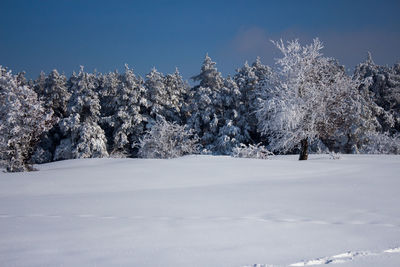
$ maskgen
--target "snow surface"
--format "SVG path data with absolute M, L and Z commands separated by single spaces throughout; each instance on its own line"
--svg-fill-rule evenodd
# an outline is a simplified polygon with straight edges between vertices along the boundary
M 63 161 L 37 166 L 41 171 L 26 173 L 0 173 L 0 266 L 172 266 L 222 267 L 227 266 L 314 266 L 339 263 L 343 266 L 400 266 L 400 157 L 380 155 L 345 155 L 339 160 L 331 160 L 328 155 L 312 155 L 309 161 L 297 161 L 297 156 L 274 157 L 270 160 L 243 159 L 227 157 L 191 156 L 168 160 L 134 159 L 88 159 Z

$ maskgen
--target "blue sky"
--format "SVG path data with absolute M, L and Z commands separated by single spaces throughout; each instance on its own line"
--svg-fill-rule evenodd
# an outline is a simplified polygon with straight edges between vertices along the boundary
M 208 52 L 212 59 L 217 62 L 217 67 L 224 75 L 231 74 L 247 60 L 251 63 L 259 55 L 265 64 L 274 65 L 274 59 L 280 56 L 269 40 L 282 39 L 287 40 L 297 38 L 303 43 L 309 42 L 315 37 L 319 37 L 325 44 L 324 54 L 337 59 L 349 69 L 366 58 L 367 51 L 371 51 L 376 63 L 392 65 L 400 60 L 400 1 L 316 0 L 278 1 L 188 1 L 122 1 L 56 0 L 40 1 L 0 0 L 0 65 L 7 66 L 15 72 L 26 70 L 28 78 L 36 78 L 42 69 L 47 73 L 55 68 L 69 75 L 73 70 L 78 71 L 81 64 L 88 71 L 108 72 L 116 69 L 123 70 L 125 62 L 142 76 L 148 73 L 153 66 L 165 73 L 173 72 L 177 66 L 186 79 L 199 72 L 204 55 Z

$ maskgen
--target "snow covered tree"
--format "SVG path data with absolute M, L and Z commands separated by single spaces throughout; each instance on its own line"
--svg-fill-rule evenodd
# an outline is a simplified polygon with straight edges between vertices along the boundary
M 241 143 L 247 141 L 245 134 L 240 126 L 241 119 L 239 112 L 241 106 L 241 93 L 235 81 L 231 77 L 227 77 L 224 81 L 224 84 L 218 93 L 218 97 L 219 101 L 216 102 L 216 108 L 219 119 L 218 134 L 213 146 L 215 153 L 227 155 L 231 154 L 232 150 Z
M 339 132 L 356 135 L 363 131 L 374 130 L 378 125 L 368 100 L 358 93 L 357 89 L 361 81 L 347 76 L 343 67 L 339 66 L 336 61 L 322 56 L 321 51 L 323 44 L 316 38 L 312 44 L 302 47 L 297 40 L 291 41 L 286 45 L 282 42 L 274 44 L 283 53 L 283 57 L 277 60 L 279 79 L 263 89 L 263 102 L 257 114 L 259 119 L 261 132 L 268 136 L 270 142 L 269 146 L 274 151 L 285 153 L 294 149 L 300 147 L 300 160 L 306 160 L 308 156 L 308 147 L 311 142 L 332 137 Z
M 354 75 L 359 78 L 368 80 L 371 82 L 362 84 L 359 89 L 364 94 L 370 95 L 373 100 L 379 107 L 383 108 L 387 112 L 382 112 L 378 119 L 381 126 L 381 131 L 393 134 L 400 131 L 400 64 L 396 64 L 392 67 L 382 66 L 377 65 L 373 62 L 371 54 L 369 53 L 366 61 L 357 66 Z
M 232 152 L 232 156 L 234 157 L 243 158 L 252 158 L 263 159 L 267 159 L 271 156 L 273 156 L 273 153 L 269 151 L 266 147 L 259 144 L 254 145 L 250 144 L 249 145 L 241 144 L 240 145 L 234 148 Z
M 149 128 L 158 119 L 165 118 L 167 113 L 166 106 L 168 99 L 168 93 L 164 81 L 165 78 L 163 74 L 157 71 L 154 67 L 146 76 L 145 85 L 147 95 L 148 107 L 148 115 L 150 119 L 149 124 L 150 122 Z
M 39 97 L 44 94 L 45 88 L 45 84 L 46 76 L 44 72 L 42 71 L 41 71 L 38 77 L 34 82 L 33 87 L 34 91 L 36 92 Z
M 181 76 L 177 67 L 175 73 L 171 74 L 167 74 L 164 79 L 164 83 L 167 93 L 167 97 L 165 105 L 165 120 L 174 122 L 181 123 L 183 122 L 184 111 L 186 107 L 185 104 L 185 100 L 187 99 L 189 91 L 189 86 L 187 82 L 183 80 L 182 76 Z
M 370 132 L 365 134 L 365 138 L 363 139 L 363 143 L 360 147 L 360 152 L 368 154 L 400 154 L 400 133 L 392 134 L 376 132 Z
M 216 63 L 212 61 L 210 57 L 206 54 L 201 70 L 200 74 L 191 79 L 200 83 L 192 88 L 189 95 L 188 116 L 188 125 L 199 135 L 201 144 L 205 150 L 204 152 L 210 152 L 216 154 L 223 154 L 227 155 L 231 153 L 233 148 L 249 139 L 242 124 L 243 120 L 240 112 L 242 108 L 242 95 L 234 78 L 228 77 L 225 80 L 215 67 Z
M 185 83 L 177 68 L 175 72 L 176 73 L 164 75 L 153 68 L 150 73 L 146 75 L 145 88 L 146 88 L 147 102 L 148 107 L 147 116 L 149 117 L 148 128 L 151 128 L 153 123 L 160 119 L 164 119 L 171 122 L 183 123 L 184 112 L 184 102 L 187 97 L 189 89 L 187 82 Z
M 62 139 L 59 146 L 57 146 L 54 157 L 54 160 L 72 159 L 81 158 L 99 158 L 108 156 L 106 145 L 106 138 L 103 131 L 99 125 L 90 121 L 80 121 L 80 114 L 74 114 L 60 122 L 60 127 L 63 132 L 68 134 L 66 138 Z
M 251 139 L 254 139 L 257 134 L 257 126 L 258 122 L 255 116 L 255 112 L 258 108 L 257 101 L 256 87 L 258 79 L 254 72 L 254 70 L 246 61 L 242 68 L 236 70 L 237 72 L 234 77 L 236 83 L 240 91 L 241 95 L 241 104 L 238 111 L 240 119 L 239 123 L 240 127 L 244 131 L 246 138 L 246 142 L 253 143 Z
M 358 153 L 361 146 L 364 142 L 365 134 L 375 132 L 380 129 L 380 126 L 377 117 L 386 112 L 381 108 L 371 99 L 370 94 L 357 90 L 363 84 L 368 83 L 368 80 L 358 78 L 354 76 L 350 77 L 346 74 L 344 68 L 334 63 L 328 71 L 331 73 L 333 83 L 329 84 L 328 91 L 335 94 L 324 98 L 326 105 L 326 121 L 319 124 L 320 139 L 327 145 L 330 150 L 348 153 Z
M 67 107 L 68 101 L 71 95 L 68 91 L 66 84 L 67 80 L 65 76 L 59 74 L 57 70 L 53 70 L 44 80 L 43 89 L 40 93 L 40 98 L 44 103 L 46 109 L 52 109 L 54 113 L 58 118 L 64 118 L 67 114 Z
M 133 155 L 133 145 L 139 141 L 139 137 L 143 134 L 147 120 L 143 113 L 147 106 L 146 93 L 146 89 L 142 78 L 136 76 L 130 68 L 126 65 L 125 73 L 121 75 L 116 72 L 107 74 L 103 76 L 102 94 L 102 124 L 108 137 L 110 154 Z
M 242 68 L 236 70 L 237 72 L 234 77 L 235 82 L 239 88 L 241 95 L 240 99 L 241 103 L 238 110 L 239 114 L 239 120 L 238 125 L 244 132 L 246 143 L 256 143 L 262 141 L 257 128 L 258 126 L 258 121 L 256 117 L 256 111 L 258 110 L 260 103 L 260 89 L 263 83 L 269 82 L 272 78 L 273 73 L 270 67 L 262 64 L 258 56 L 256 60 L 250 67 L 246 61 Z
M 152 127 L 140 141 L 139 146 L 139 156 L 143 158 L 173 158 L 182 156 L 188 154 L 198 153 L 198 146 L 197 144 L 198 140 L 197 136 L 193 132 L 193 130 L 187 130 L 186 126 L 182 126 L 175 123 L 168 122 L 163 119 L 159 119 Z
M 220 72 L 219 73 L 215 67 L 216 63 L 212 61 L 210 57 L 206 55 L 199 75 L 192 77 L 193 81 L 199 81 L 199 84 L 191 88 L 189 104 L 188 108 L 189 112 L 188 126 L 195 131 L 195 132 L 200 138 L 201 145 L 206 149 L 210 151 L 214 151 L 214 143 L 218 135 L 219 129 L 221 110 L 217 109 L 221 105 L 220 100 L 220 91 L 224 84 L 224 80 Z
M 6 165 L 7 171 L 14 172 L 31 170 L 29 163 L 35 146 L 39 141 L 41 134 L 51 128 L 54 121 L 52 112 L 46 112 L 33 89 L 22 83 L 18 77 L 0 66 L 0 154 L 2 159 L 6 161 Z
M 35 90 L 38 94 L 39 98 L 43 103 L 45 109 L 53 112 L 58 121 L 66 117 L 67 115 L 67 105 L 71 94 L 68 92 L 67 85 L 67 80 L 65 75 L 60 75 L 57 70 L 53 70 L 47 77 L 42 71 L 34 85 Z M 61 133 L 57 123 L 53 128 L 43 134 L 40 142 L 35 149 L 32 159 L 33 163 L 44 163 L 52 161 L 56 147 L 59 144 Z
M 82 66 L 78 75 L 73 74 L 69 81 L 69 84 L 72 94 L 68 104 L 68 117 L 60 121 L 59 126 L 65 138 L 60 143 L 55 150 L 54 160 L 68 159 L 73 158 L 80 158 L 103 157 L 108 156 L 106 144 L 106 139 L 104 132 L 98 124 L 100 115 L 100 103 L 98 93 L 96 92 L 98 85 L 98 80 L 96 74 L 85 73 Z

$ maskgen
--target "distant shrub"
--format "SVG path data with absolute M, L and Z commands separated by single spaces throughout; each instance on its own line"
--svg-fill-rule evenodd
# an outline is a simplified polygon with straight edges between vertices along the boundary
M 174 158 L 189 154 L 194 154 L 199 152 L 198 137 L 194 134 L 192 130 L 188 130 L 183 126 L 163 120 L 158 120 L 140 141 L 138 145 L 139 147 L 138 156 L 144 158 Z
M 370 133 L 366 135 L 366 139 L 363 145 L 359 151 L 360 153 L 373 154 L 400 154 L 400 135 L 399 133 L 392 136 L 387 133 L 379 133 L 373 132 L 375 133 Z
M 333 152 L 329 152 L 329 158 L 333 160 L 337 160 L 341 159 L 341 154 L 339 153 Z
M 261 146 L 260 144 L 252 145 L 251 144 L 247 146 L 244 144 L 240 144 L 240 146 L 235 147 L 232 152 L 232 156 L 234 157 L 245 158 L 249 158 L 266 159 L 270 156 L 273 156 L 274 154 L 268 150 L 265 146 Z

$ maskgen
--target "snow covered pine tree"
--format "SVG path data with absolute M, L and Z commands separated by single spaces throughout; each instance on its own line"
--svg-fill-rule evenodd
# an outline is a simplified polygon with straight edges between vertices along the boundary
M 240 104 L 238 108 L 239 115 L 238 116 L 238 126 L 243 133 L 245 139 L 244 142 L 247 143 L 254 144 L 262 141 L 259 131 L 257 130 L 258 122 L 256 115 L 256 111 L 258 110 L 260 102 L 260 89 L 263 83 L 268 82 L 272 77 L 273 73 L 270 67 L 262 64 L 260 59 L 258 56 L 256 60 L 250 67 L 246 61 L 242 68 L 236 70 L 237 73 L 234 75 L 234 79 L 240 91 Z
M 67 105 L 71 95 L 68 90 L 67 85 L 67 79 L 65 75 L 59 74 L 57 70 L 53 70 L 47 77 L 42 71 L 38 78 L 34 83 L 34 89 L 44 106 L 45 110 L 52 110 L 57 121 L 64 119 L 67 115 Z M 55 148 L 60 142 L 61 133 L 57 123 L 53 128 L 43 134 L 39 143 L 36 147 L 31 159 L 35 163 L 43 163 L 50 162 L 53 160 Z
M 188 108 L 189 112 L 188 126 L 195 131 L 195 133 L 199 136 L 201 144 L 206 151 L 212 152 L 218 154 L 217 147 L 219 128 L 222 124 L 221 120 L 223 111 L 220 107 L 223 107 L 222 101 L 220 93 L 221 89 L 224 85 L 224 80 L 220 72 L 216 69 L 215 64 L 207 54 L 202 65 L 200 74 L 191 78 L 195 81 L 199 81 L 199 84 L 191 88 L 189 106 Z
M 98 94 L 95 90 L 97 87 L 97 78 L 95 74 L 91 74 L 84 72 L 82 65 L 78 76 L 74 75 L 70 78 L 69 82 L 72 94 L 68 104 L 68 109 L 69 117 L 60 121 L 59 126 L 65 138 L 61 140 L 55 151 L 54 160 L 58 160 L 76 158 L 83 158 L 104 157 L 108 156 L 106 145 L 107 141 L 103 129 L 98 125 L 100 112 L 100 103 Z
M 22 85 L 18 80 L 18 77 L 0 66 L 0 156 L 6 163 L 6 171 L 13 172 L 26 171 L 32 169 L 29 163 L 31 157 L 35 146 L 39 141 L 41 134 L 51 128 L 54 121 L 52 112 L 46 113 L 34 90 L 26 85 Z
M 368 57 L 366 61 L 358 65 L 355 70 L 355 76 L 361 79 L 366 79 L 370 81 L 369 83 L 365 83 L 360 86 L 360 89 L 363 93 L 370 94 L 374 102 L 380 107 L 387 111 L 380 115 L 378 118 L 380 124 L 383 132 L 389 132 L 389 134 L 400 133 L 400 63 L 395 64 L 393 67 L 381 66 L 375 64 L 370 53 L 368 53 Z M 388 112 L 391 116 L 388 116 Z
M 101 102 L 102 126 L 108 138 L 108 143 L 110 154 L 114 156 L 134 156 L 133 145 L 139 141 L 139 136 L 143 134 L 147 120 L 143 115 L 143 110 L 145 110 L 147 102 L 145 98 L 146 92 L 143 79 L 135 75 L 132 70 L 125 64 L 125 73 L 121 75 L 116 72 L 110 73 L 102 77 L 103 83 L 101 91 Z

